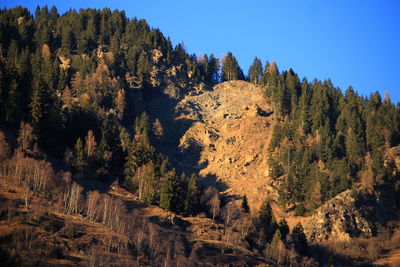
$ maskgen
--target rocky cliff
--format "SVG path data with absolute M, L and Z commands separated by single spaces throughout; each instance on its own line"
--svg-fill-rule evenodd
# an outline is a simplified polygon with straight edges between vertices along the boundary
M 231 196 L 240 196 L 247 195 L 251 207 L 257 207 L 267 194 L 268 174 L 267 160 L 268 156 L 268 144 L 275 118 L 264 98 L 263 89 L 252 84 L 242 81 L 232 81 L 219 84 L 212 88 L 193 88 L 187 93 L 176 96 L 179 88 L 165 87 L 163 96 L 153 102 L 153 111 L 164 109 L 164 112 L 154 112 L 153 114 L 165 114 L 165 117 L 159 118 L 163 126 L 165 135 L 159 147 L 168 148 L 164 151 L 176 165 L 187 173 L 196 172 L 205 184 L 212 184 L 225 194 Z
M 373 193 L 363 188 L 357 189 L 347 190 L 339 194 L 327 202 L 316 210 L 308 222 L 305 226 L 305 231 L 308 238 L 311 242 L 320 242 L 329 239 L 337 241 L 348 241 L 352 238 L 357 237 L 362 237 L 367 238 L 371 237 L 375 234 L 376 230 L 379 225 L 385 225 L 390 219 L 394 219 L 393 206 L 393 202 L 388 191 L 376 189 Z

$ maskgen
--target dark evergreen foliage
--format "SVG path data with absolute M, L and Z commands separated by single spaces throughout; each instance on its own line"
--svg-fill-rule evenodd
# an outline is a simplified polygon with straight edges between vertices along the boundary
M 250 212 L 250 208 L 248 204 L 247 196 L 245 195 L 244 194 L 242 201 L 242 209 L 244 213 L 248 213 Z
M 126 187 L 133 192 L 142 194 L 142 199 L 149 203 L 161 203 L 166 209 L 195 214 L 201 210 L 199 206 L 201 191 L 196 179 L 192 177 L 187 181 L 171 174 L 171 167 L 166 157 L 157 153 L 152 141 L 149 125 L 152 121 L 146 113 L 138 114 L 146 109 L 135 107 L 133 88 L 142 90 L 145 101 L 151 100 L 160 91 L 152 82 L 153 66 L 168 68 L 176 67 L 187 84 L 204 83 L 210 85 L 223 81 L 245 79 L 238 62 L 230 51 L 220 62 L 213 54 L 200 56 L 188 55 L 183 43 L 175 46 L 157 29 L 152 29 L 144 19 L 128 19 L 123 11 L 113 11 L 107 8 L 100 10 L 92 9 L 70 10 L 60 15 L 55 7 L 37 7 L 33 15 L 26 8 L 0 9 L 0 124 L 16 131 L 22 120 L 32 125 L 38 145 L 49 155 L 59 159 L 65 157 L 67 163 L 65 167 L 87 176 L 106 177 L 110 173 L 124 178 Z M 387 186 L 400 193 L 399 178 L 388 149 L 398 145 L 400 140 L 400 106 L 392 103 L 388 94 L 383 98 L 376 92 L 368 98 L 361 97 L 350 87 L 343 93 L 328 80 L 324 81 L 301 79 L 292 69 L 280 72 L 275 62 L 267 62 L 263 71 L 260 59 L 256 57 L 248 72 L 248 80 L 264 88 L 266 99 L 278 119 L 269 146 L 269 174 L 279 185 L 280 203 L 285 207 L 293 207 L 299 216 L 313 210 L 330 198 L 360 182 L 360 172 L 370 170 L 374 186 Z M 93 131 L 97 146 L 95 154 L 88 157 L 84 151 L 86 143 L 85 138 L 89 130 Z M 171 188 L 181 190 L 180 196 L 170 195 Z M 132 122 L 135 117 L 139 118 L 133 126 Z M 268 208 L 264 207 L 263 214 L 268 213 Z M 161 56 L 155 63 L 156 53 Z M 265 224 L 272 225 L 269 219 Z

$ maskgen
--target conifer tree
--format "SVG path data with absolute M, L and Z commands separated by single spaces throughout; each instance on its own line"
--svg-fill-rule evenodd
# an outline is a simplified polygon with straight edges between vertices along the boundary
M 248 196 L 244 195 L 242 201 L 242 209 L 244 213 L 249 213 L 250 211 L 249 205 L 248 204 L 247 197 Z
M 75 145 L 73 155 L 74 155 L 73 162 L 73 166 L 77 172 L 81 173 L 83 172 L 86 165 L 86 161 L 85 157 L 83 144 L 81 139 L 79 137 Z
M 134 179 L 138 168 L 146 164 L 151 161 L 154 157 L 154 148 L 151 146 L 147 131 L 145 132 L 139 137 L 139 140 L 135 142 L 135 141 L 131 143 L 129 147 L 125 164 L 125 184 L 129 190 L 133 191 L 135 190 Z
M 178 182 L 175 170 L 173 170 L 168 173 L 160 192 L 160 207 L 164 209 L 169 211 L 178 212 L 179 210 L 179 205 L 178 201 L 180 193 L 179 182 Z
M 220 78 L 219 76 L 220 64 L 218 58 L 216 58 L 212 53 L 209 58 L 208 68 L 208 72 L 206 78 L 211 84 L 215 84 L 219 82 Z
M 229 53 L 222 59 L 222 81 L 229 81 L 234 80 L 243 79 L 243 75 L 238 63 L 236 59 L 231 52 L 227 52 Z
M 303 130 L 305 134 L 309 134 L 311 131 L 311 123 L 312 123 L 311 119 L 310 110 L 311 98 L 312 94 L 306 78 L 304 78 L 302 82 L 301 88 L 301 92 L 300 103 L 299 102 L 300 108 L 300 117 L 303 128 Z
M 271 240 L 269 239 L 272 237 L 272 233 L 274 233 L 277 227 L 275 218 L 269 201 L 265 200 L 262 205 L 259 212 L 259 218 L 262 229 L 266 235 L 267 239 Z
M 193 215 L 197 214 L 200 210 L 201 191 L 200 186 L 197 179 L 197 176 L 193 173 L 187 185 L 187 191 L 184 209 L 186 213 Z
M 291 233 L 290 236 L 291 241 L 294 246 L 295 249 L 302 255 L 307 255 L 308 251 L 308 244 L 306 236 L 304 233 L 304 230 L 300 222 L 294 228 Z
M 279 225 L 278 225 L 282 238 L 282 240 L 286 240 L 286 238 L 290 231 L 289 227 L 286 220 L 284 219 L 282 219 L 279 223 Z
M 153 161 L 151 160 L 150 162 L 143 166 L 143 169 L 141 173 L 138 178 L 141 180 L 137 182 L 142 186 L 140 186 L 141 190 L 139 198 L 144 200 L 145 203 L 150 204 L 154 203 L 156 195 L 157 180 L 158 176 L 156 167 Z
M 249 80 L 250 82 L 255 84 L 258 85 L 262 79 L 263 70 L 261 61 L 259 58 L 255 57 L 253 62 L 249 69 L 248 74 Z
M 269 251 L 269 256 L 271 257 L 278 262 L 280 261 L 282 245 L 281 243 L 282 241 L 282 237 L 281 233 L 279 229 L 278 228 L 275 232 L 273 237 L 271 243 Z

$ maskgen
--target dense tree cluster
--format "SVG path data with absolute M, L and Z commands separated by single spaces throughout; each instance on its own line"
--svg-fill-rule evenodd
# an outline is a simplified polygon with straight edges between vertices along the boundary
M 278 263 L 292 261 L 292 250 L 306 256 L 308 245 L 302 226 L 298 224 L 291 232 L 285 220 L 277 222 L 269 200 L 263 203 L 258 215 L 252 215 L 246 195 L 240 208 L 220 195 L 214 187 L 202 188 L 195 173 L 188 177 L 171 166 L 166 156 L 159 153 L 154 140 L 163 134 L 163 126 L 155 113 L 150 118 L 143 107 L 134 107 L 140 90 L 144 105 L 159 93 L 160 81 L 154 74 L 156 68 L 163 69 L 162 73 L 176 72 L 175 79 L 193 85 L 202 83 L 210 85 L 225 81 L 246 80 L 264 88 L 266 99 L 277 119 L 269 147 L 269 175 L 279 186 L 279 203 L 286 208 L 293 208 L 298 216 L 316 209 L 327 200 L 359 183 L 372 188 L 388 188 L 395 200 L 400 198 L 400 180 L 394 162 L 400 140 L 400 106 L 392 103 L 388 95 L 382 100 L 378 91 L 368 98 L 359 96 L 350 86 L 344 93 L 329 81 L 300 79 L 292 69 L 280 72 L 275 62 L 267 62 L 264 70 L 260 59 L 256 56 L 246 78 L 234 55 L 230 52 L 220 60 L 213 55 L 188 55 L 182 43 L 175 46 L 157 29 L 151 29 L 145 20 L 128 19 L 123 11 L 87 9 L 71 10 L 60 16 L 54 6 L 50 9 L 37 7 L 34 15 L 22 7 L 0 10 L 0 128 L 7 131 L 0 130 L 0 172 L 2 179 L 7 179 L 23 189 L 23 203 L 28 211 L 33 193 L 55 201 L 67 214 L 82 214 L 89 220 L 113 229 L 123 229 L 124 234 L 131 234 L 124 206 L 120 200 L 91 190 L 84 196 L 82 187 L 75 181 L 93 177 L 101 181 L 117 177 L 123 186 L 146 204 L 157 205 L 166 210 L 190 216 L 202 214 L 224 224 L 226 228 L 225 241 L 233 243 L 245 240 L 249 246 L 259 251 L 265 250 L 268 257 Z M 131 237 L 140 255 L 140 236 Z M 17 137 L 13 143 L 6 135 L 6 131 Z
M 222 81 L 240 80 L 244 80 L 245 78 L 243 72 L 240 67 L 237 60 L 236 59 L 231 52 L 228 52 L 227 55 L 222 58 L 222 66 L 221 75 Z
M 323 82 L 316 80 L 309 82 L 305 78 L 301 81 L 291 69 L 280 73 L 275 62 L 267 63 L 264 72 L 260 74 L 260 61 L 256 58 L 249 70 L 249 77 L 251 82 L 256 83 L 260 80 L 272 110 L 276 115 L 279 121 L 275 126 L 269 148 L 269 173 L 272 179 L 279 180 L 281 185 L 279 189 L 280 202 L 284 206 L 295 206 L 297 214 L 303 214 L 308 211 L 312 211 L 328 199 L 360 182 L 369 187 L 388 186 L 394 194 L 398 196 L 399 175 L 394 170 L 394 157 L 390 148 L 399 145 L 400 108 L 392 103 L 388 95 L 382 100 L 378 92 L 372 94 L 369 98 L 361 97 L 350 86 L 344 94 L 339 88 L 334 87 L 329 80 Z

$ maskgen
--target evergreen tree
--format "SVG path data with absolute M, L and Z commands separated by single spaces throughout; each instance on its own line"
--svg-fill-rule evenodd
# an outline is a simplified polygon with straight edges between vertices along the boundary
M 366 140 L 367 146 L 369 151 L 375 151 L 384 144 L 384 137 L 382 133 L 381 119 L 379 115 L 380 115 L 380 109 L 382 105 L 381 97 L 379 92 L 375 92 L 370 98 L 367 104 L 366 113 Z
M 362 105 L 359 98 L 354 92 L 352 87 L 349 87 L 346 93 L 345 101 L 344 106 L 337 120 L 336 127 L 338 132 L 344 133 L 346 138 L 346 155 L 351 162 L 357 165 L 361 164 L 362 158 L 365 152 L 365 126 L 362 109 Z
M 134 191 L 136 187 L 134 181 L 137 169 L 151 161 L 154 157 L 154 149 L 151 145 L 148 135 L 145 131 L 139 138 L 139 140 L 131 143 L 128 149 L 128 153 L 125 164 L 125 185 L 129 190 Z
M 222 59 L 222 81 L 228 81 L 242 79 L 244 78 L 242 72 L 236 59 L 231 52 L 227 52 L 229 53 Z
M 307 239 L 304 233 L 303 227 L 302 227 L 301 223 L 298 223 L 294 228 L 291 233 L 290 235 L 290 239 L 296 250 L 297 251 L 302 255 L 307 255 L 308 251 L 308 244 Z
M 286 240 L 286 238 L 290 231 L 289 227 L 286 220 L 284 219 L 282 219 L 279 223 L 278 227 L 282 237 L 282 240 Z
M 273 258 L 275 260 L 279 262 L 281 255 L 281 250 L 282 246 L 281 241 L 282 243 L 282 238 L 281 233 L 279 229 L 278 228 L 275 232 L 273 237 L 271 243 L 269 251 L 269 256 Z
M 263 76 L 263 80 L 262 83 L 264 84 L 265 88 L 265 92 L 266 96 L 270 98 L 274 98 L 274 93 L 277 88 L 279 76 L 279 71 L 277 66 L 275 62 L 270 62 L 272 63 L 267 62 L 266 65 Z M 274 104 L 271 100 L 272 110 L 275 110 Z
M 213 56 L 215 55 L 211 54 L 209 58 L 208 68 L 208 72 L 207 73 L 206 78 L 211 84 L 215 84 L 219 82 L 220 78 L 219 76 L 220 64 L 218 59 Z
M 249 80 L 250 82 L 255 84 L 258 85 L 262 79 L 263 70 L 261 61 L 259 58 L 255 57 L 253 62 L 249 69 L 248 74 Z
M 268 240 L 269 239 L 270 239 L 275 231 L 277 227 L 276 220 L 273 214 L 273 212 L 269 201 L 265 200 L 262 205 L 259 212 L 259 218 L 262 230 L 263 230 Z
M 194 174 L 193 173 L 187 185 L 187 192 L 185 201 L 185 205 L 184 209 L 187 214 L 195 215 L 196 214 L 200 211 L 201 190 L 197 178 L 198 177 Z
M 248 196 L 244 195 L 242 201 L 242 209 L 244 213 L 249 213 L 250 211 L 249 205 L 248 204 L 247 197 Z
M 79 138 L 78 138 L 74 148 L 73 156 L 74 155 L 73 161 L 72 163 L 75 170 L 80 173 L 84 173 L 83 172 L 86 166 L 86 161 L 85 157 L 83 144 L 81 139 Z
M 173 170 L 168 173 L 160 192 L 160 207 L 166 210 L 175 212 L 179 212 L 179 204 L 178 202 L 180 194 L 179 182 L 178 182 L 175 170 Z
M 311 91 L 306 78 L 304 78 L 302 82 L 301 88 L 301 92 L 300 103 L 299 102 L 300 108 L 300 117 L 303 128 L 304 133 L 307 134 L 311 133 L 311 122 L 312 124 L 310 110 L 312 92 Z
M 154 203 L 156 198 L 158 177 L 157 170 L 153 161 L 151 161 L 142 167 L 144 168 L 138 178 L 139 179 L 138 184 L 142 186 L 141 187 L 142 192 L 140 192 L 140 197 L 145 203 L 150 204 Z

